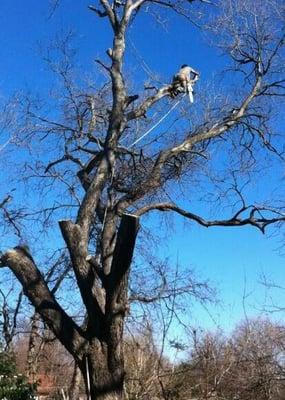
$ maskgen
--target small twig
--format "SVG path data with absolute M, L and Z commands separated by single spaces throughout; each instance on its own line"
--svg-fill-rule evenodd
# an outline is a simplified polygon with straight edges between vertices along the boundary
M 96 64 L 97 63 L 110 73 L 111 69 L 107 66 L 100 60 L 99 59 L 95 59 Z
M 104 18 L 102 17 L 107 17 L 108 15 L 106 11 L 103 12 L 95 7 L 96 6 L 89 5 L 88 8 L 92 11 L 96 13 L 99 17 Z

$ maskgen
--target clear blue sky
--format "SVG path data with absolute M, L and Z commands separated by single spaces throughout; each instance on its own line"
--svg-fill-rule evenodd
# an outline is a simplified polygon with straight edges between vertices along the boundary
M 250 227 L 234 229 L 213 228 L 207 229 L 199 227 L 194 224 L 184 223 L 181 218 L 175 218 L 175 232 L 170 235 L 168 245 L 161 251 L 162 256 L 169 257 L 174 263 L 178 259 L 183 268 L 190 266 L 198 271 L 201 277 L 208 278 L 217 286 L 223 304 L 219 309 L 211 310 L 217 323 L 226 329 L 230 329 L 238 321 L 244 317 L 242 299 L 244 291 L 251 293 L 246 302 L 246 310 L 249 316 L 258 314 L 266 299 L 264 289 L 258 282 L 262 273 L 280 285 L 285 287 L 284 258 L 278 254 L 277 248 L 280 244 L 280 236 L 267 237 Z M 40 91 L 49 87 L 50 76 L 41 60 L 38 50 L 38 43 L 45 43 L 57 32 L 73 29 L 76 34 L 75 44 L 79 51 L 79 64 L 91 73 L 94 66 L 93 60 L 99 56 L 105 57 L 105 51 L 110 45 L 110 35 L 105 21 L 96 17 L 93 13 L 87 10 L 88 1 L 80 0 L 63 0 L 61 5 L 52 18 L 48 19 L 48 1 L 30 0 L 2 0 L 0 8 L 0 96 L 10 95 L 15 90 L 29 88 Z M 130 30 L 130 38 L 150 68 L 161 76 L 163 81 L 169 80 L 177 67 L 183 63 L 188 63 L 199 70 L 204 82 L 211 79 L 218 69 L 222 69 L 224 60 L 212 48 L 208 47 L 197 29 L 180 22 L 174 16 L 168 23 L 168 30 L 164 31 L 144 14 Z M 145 77 L 138 55 L 134 55 L 133 50 L 127 53 L 129 65 L 135 77 Z M 211 319 L 197 307 L 193 313 L 194 321 L 205 327 L 214 326 Z M 285 307 L 285 296 L 283 290 L 272 292 L 275 303 Z M 145 223 L 159 227 L 158 220 L 154 216 Z M 278 313 L 277 318 L 284 316 Z

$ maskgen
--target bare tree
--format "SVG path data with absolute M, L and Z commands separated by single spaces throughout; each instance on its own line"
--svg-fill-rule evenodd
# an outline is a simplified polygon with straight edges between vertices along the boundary
M 179 366 L 173 375 L 172 391 L 173 397 L 178 399 L 193 396 L 198 399 L 228 399 L 232 398 L 239 399 L 259 399 L 270 400 L 283 398 L 284 392 L 284 366 L 283 362 L 284 352 L 284 328 L 267 320 L 251 320 L 239 325 L 229 337 L 224 336 L 221 332 L 215 333 L 207 333 L 203 335 L 196 335 L 190 360 Z
M 102 0 L 89 7 L 92 12 L 109 23 L 113 36 L 113 46 L 106 51 L 110 61 L 96 60 L 109 78 L 97 91 L 92 85 L 81 89 L 72 82 L 72 74 L 68 60 L 68 46 L 65 41 L 62 46 L 63 58 L 61 64 L 55 64 L 47 57 L 50 67 L 61 77 L 63 84 L 58 109 L 61 113 L 45 114 L 31 98 L 19 104 L 25 111 L 20 131 L 31 148 L 33 138 L 39 138 L 39 144 L 47 143 L 54 158 L 28 167 L 31 177 L 41 179 L 50 189 L 61 183 L 66 191 L 55 190 L 54 198 L 61 197 L 50 208 L 43 206 L 41 213 L 26 213 L 26 218 L 38 218 L 43 215 L 46 223 L 51 214 L 58 218 L 60 230 L 69 254 L 79 291 L 86 310 L 87 322 L 81 326 L 66 313 L 47 283 L 29 250 L 21 245 L 2 253 L 1 266 L 10 268 L 21 283 L 25 294 L 48 326 L 73 357 L 84 377 L 87 393 L 90 399 L 122 399 L 125 373 L 123 346 L 123 333 L 125 318 L 129 312 L 128 289 L 131 262 L 141 217 L 153 211 L 174 213 L 206 227 L 216 226 L 229 227 L 253 226 L 264 232 L 268 225 L 285 221 L 284 213 L 273 204 L 246 202 L 245 194 L 238 180 L 239 176 L 247 176 L 255 162 L 255 153 L 262 151 L 281 158 L 282 154 L 275 139 L 270 118 L 274 99 L 281 99 L 284 94 L 284 5 L 278 1 L 227 1 L 213 11 L 213 21 L 207 21 L 211 37 L 216 34 L 216 41 L 227 57 L 229 67 L 238 83 L 223 102 L 210 102 L 198 109 L 190 130 L 183 123 L 174 136 L 170 131 L 167 139 L 148 143 L 141 148 L 135 129 L 138 123 L 140 136 L 145 133 L 144 117 L 157 107 L 164 106 L 172 102 L 173 84 L 150 89 L 140 95 L 130 93 L 123 67 L 126 44 L 126 32 L 138 13 L 143 9 L 176 13 L 193 21 L 195 7 L 208 2 L 143 0 L 114 1 Z M 213 148 L 219 150 L 222 157 L 230 148 L 229 168 L 230 172 L 225 180 L 212 173 L 203 175 L 218 189 L 219 184 L 223 191 L 219 196 L 220 216 L 224 209 L 222 198 L 232 202 L 233 213 L 213 220 L 182 208 L 177 202 L 169 201 L 167 190 L 175 184 L 188 183 L 206 169 L 206 163 L 211 169 L 210 156 Z M 141 297 L 144 302 L 155 300 L 158 295 L 150 299 Z
M 5 345 L 3 349 L 9 352 L 11 349 L 11 345 L 14 338 L 17 333 L 17 321 L 19 313 L 23 295 L 22 291 L 15 297 L 17 297 L 15 306 L 12 310 L 9 305 L 11 303 L 9 297 L 13 294 L 13 290 L 11 288 L 8 293 L 4 293 L 1 289 L 0 292 L 2 298 L 1 311 L 1 317 L 2 321 L 0 322 L 1 330 L 1 336 L 3 337 Z

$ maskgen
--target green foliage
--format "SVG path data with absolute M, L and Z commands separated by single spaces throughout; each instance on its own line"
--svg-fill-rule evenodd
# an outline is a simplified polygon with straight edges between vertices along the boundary
M 23 376 L 17 374 L 16 367 L 13 355 L 7 352 L 0 351 L 0 400 L 34 400 L 34 395 L 35 385 L 29 384 Z

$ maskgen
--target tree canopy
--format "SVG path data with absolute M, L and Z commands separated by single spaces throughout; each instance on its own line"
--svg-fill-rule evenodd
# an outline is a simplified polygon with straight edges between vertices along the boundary
M 283 164 L 284 138 L 278 117 L 284 94 L 284 4 L 280 1 L 227 1 L 223 2 L 139 0 L 113 1 L 101 0 L 89 6 L 89 12 L 94 14 L 94 24 L 101 22 L 110 35 L 110 47 L 95 60 L 101 75 L 97 80 L 76 72 L 70 34 L 63 35 L 43 50 L 43 57 L 56 78 L 46 97 L 31 93 L 17 93 L 5 105 L 2 120 L 3 130 L 10 132 L 7 145 L 21 146 L 23 154 L 15 153 L 9 161 L 18 160 L 13 183 L 20 183 L 4 197 L 1 204 L 5 229 L 11 229 L 19 239 L 18 245 L 8 250 L 3 248 L 0 265 L 12 270 L 36 311 L 73 357 L 84 377 L 87 393 L 94 399 L 122 398 L 125 374 L 123 346 L 124 321 L 130 312 L 130 304 L 152 304 L 162 299 L 172 306 L 177 295 L 193 295 L 202 301 L 207 300 L 211 294 L 206 284 L 197 284 L 188 276 L 179 287 L 167 280 L 167 271 L 152 260 L 147 262 L 152 241 L 140 235 L 138 254 L 146 258 L 140 269 L 141 283 L 149 266 L 158 274 L 149 285 L 132 287 L 131 265 L 140 224 L 143 232 L 144 218 L 152 212 L 175 214 L 207 228 L 217 226 L 227 228 L 251 226 L 263 233 L 269 225 L 280 226 L 285 221 L 280 186 L 271 195 L 265 187 L 269 170 L 275 179 L 282 177 L 275 167 Z M 129 71 L 126 50 L 129 44 L 127 34 L 143 13 L 161 23 L 164 15 L 173 15 L 196 25 L 223 54 L 222 81 L 218 92 L 205 81 L 194 94 L 195 103 L 191 108 L 183 93 L 173 100 L 174 83 L 171 79 L 166 84 L 152 77 L 145 85 Z M 67 274 L 73 277 L 82 301 L 84 318 L 73 318 L 57 296 L 57 289 Z M 47 248 L 37 254 L 22 242 L 27 237 L 29 242 L 43 238 L 40 245 Z M 166 127 L 163 118 L 171 112 L 177 121 L 174 126 Z M 255 193 L 249 185 L 257 178 L 263 191 Z M 147 135 L 155 126 L 166 129 L 156 136 Z M 191 199 L 199 202 L 199 211 L 191 209 Z M 28 192 L 24 195 L 18 190 L 24 184 Z M 209 214 L 210 205 L 215 208 L 215 217 Z M 55 1 L 53 13 L 58 6 L 68 7 Z

